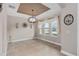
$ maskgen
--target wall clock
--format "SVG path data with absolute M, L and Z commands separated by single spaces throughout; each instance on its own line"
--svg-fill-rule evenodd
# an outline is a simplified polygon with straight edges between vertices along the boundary
M 73 23 L 74 19 L 73 15 L 72 14 L 68 14 L 64 17 L 64 21 L 65 25 L 71 25 Z

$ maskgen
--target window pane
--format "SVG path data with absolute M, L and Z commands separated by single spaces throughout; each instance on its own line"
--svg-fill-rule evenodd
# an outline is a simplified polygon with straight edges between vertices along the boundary
M 51 24 L 51 26 L 52 32 L 56 32 L 57 26 L 57 22 L 55 21 L 54 20 Z
M 43 22 L 39 22 L 38 24 L 39 34 L 42 34 L 43 33 L 42 28 Z
M 47 34 L 49 34 L 49 29 L 44 29 L 44 33 Z
M 45 34 L 49 34 L 49 23 L 44 23 L 43 26 L 43 31 Z
M 44 23 L 43 26 L 43 28 L 49 28 L 49 24 L 48 23 Z
M 58 32 L 58 18 L 54 18 L 54 21 L 51 22 L 51 32 L 52 34 L 57 36 Z
M 42 28 L 39 29 L 39 34 L 42 34 Z

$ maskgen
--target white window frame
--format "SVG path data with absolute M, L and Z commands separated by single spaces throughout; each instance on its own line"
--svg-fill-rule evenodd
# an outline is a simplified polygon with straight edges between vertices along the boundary
M 56 30 L 57 34 L 58 37 L 59 33 L 59 24 L 58 17 L 54 17 L 56 18 L 51 19 L 50 24 L 50 31 L 51 33 L 50 34 L 54 36 L 55 36 L 54 33 L 53 31 L 52 33 L 52 28 L 51 27 L 52 21 L 56 21 L 57 19 L 57 28 Z
M 45 20 L 40 22 L 40 20 L 38 23 L 39 34 L 47 36 L 57 37 L 59 34 L 59 24 L 58 17 L 56 17 L 54 18 L 53 18 L 49 20 Z M 57 35 L 53 35 L 51 27 L 51 23 L 53 20 L 54 22 L 56 18 L 57 19 L 57 26 L 58 24 L 57 29 L 58 34 Z M 41 26 L 45 23 L 49 23 L 49 33 L 47 34 L 44 33 L 44 28 L 40 27 L 39 28 L 40 24 Z M 40 31 L 41 29 L 41 33 Z
M 39 34 L 43 34 L 43 31 L 42 26 L 43 22 L 38 22 L 38 24 Z
M 44 34 L 50 34 L 50 29 L 49 28 L 50 26 L 48 22 L 46 22 L 44 23 L 43 24 L 43 29 L 42 27 L 43 33 Z M 47 23 L 48 24 L 48 28 L 45 28 L 44 25 Z M 46 29 L 48 29 L 48 33 L 45 32 Z

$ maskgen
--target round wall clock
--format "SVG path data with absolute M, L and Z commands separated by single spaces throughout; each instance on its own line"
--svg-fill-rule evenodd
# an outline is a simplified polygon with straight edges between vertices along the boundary
M 69 14 L 65 16 L 64 19 L 64 23 L 67 25 L 71 25 L 73 23 L 74 19 L 75 18 L 71 15 L 73 14 Z

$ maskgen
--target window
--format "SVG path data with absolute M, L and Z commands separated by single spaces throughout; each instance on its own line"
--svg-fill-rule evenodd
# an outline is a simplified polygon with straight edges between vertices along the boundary
M 59 32 L 58 19 L 58 17 L 55 17 L 55 18 L 48 20 L 50 21 L 46 20 L 38 23 L 39 29 L 39 33 L 42 34 L 46 34 L 50 36 L 50 35 L 57 36 Z
M 38 26 L 39 32 L 39 34 L 42 34 L 43 32 L 42 26 L 42 22 L 39 22 Z
M 56 35 L 57 37 L 58 33 L 58 29 L 59 31 L 58 24 L 58 18 L 54 18 L 51 23 L 51 34 Z
M 44 23 L 43 26 L 43 33 L 45 34 L 49 34 L 49 23 Z

